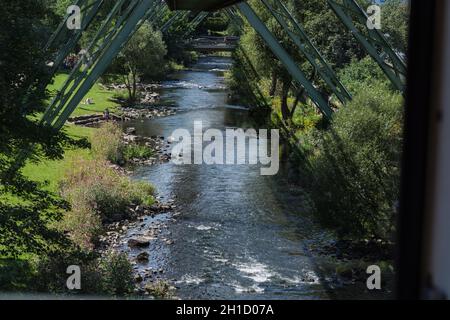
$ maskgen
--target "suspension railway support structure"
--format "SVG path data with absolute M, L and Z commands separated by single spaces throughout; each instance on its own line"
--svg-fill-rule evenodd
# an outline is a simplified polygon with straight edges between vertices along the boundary
M 102 21 L 89 45 L 85 48 L 83 56 L 73 68 L 68 77 L 50 103 L 41 120 L 42 124 L 47 125 L 59 130 L 87 93 L 132 36 L 145 21 L 149 21 L 156 28 L 167 34 L 180 23 L 193 16 L 184 35 L 186 37 L 213 11 L 224 9 L 233 21 L 243 27 L 243 17 L 258 33 L 292 76 L 297 89 L 302 88 L 326 118 L 331 118 L 333 112 L 327 100 L 314 84 L 306 76 L 295 61 L 247 2 L 235 0 L 118 0 L 108 14 L 102 17 Z M 364 10 L 353 0 L 327 0 L 331 8 L 374 60 L 378 63 L 387 76 L 398 90 L 404 91 L 404 78 L 406 67 L 399 54 L 390 47 L 383 34 L 377 30 L 371 30 L 366 27 L 367 17 Z M 266 8 L 289 36 L 300 52 L 326 84 L 328 89 L 344 104 L 352 97 L 339 80 L 335 73 L 309 38 L 301 25 L 290 12 L 281 0 L 261 0 Z M 65 17 L 47 43 L 46 49 L 55 53 L 51 58 L 49 78 L 42 79 L 41 86 L 45 88 L 64 60 L 75 48 L 83 33 L 89 28 L 95 27 L 92 22 L 100 16 L 99 12 L 104 4 L 105 0 L 77 0 L 75 4 L 81 7 L 83 17 L 81 30 L 69 30 L 65 27 L 70 15 Z M 169 9 L 176 12 L 169 14 Z

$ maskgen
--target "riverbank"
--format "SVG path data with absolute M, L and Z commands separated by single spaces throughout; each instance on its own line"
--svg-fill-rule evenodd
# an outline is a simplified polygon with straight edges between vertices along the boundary
M 41 290 L 53 292 L 52 286 L 60 287 L 56 292 L 65 291 L 58 283 L 64 280 L 65 271 L 63 267 L 65 262 L 80 265 L 89 270 L 87 277 L 101 277 L 100 284 L 84 283 L 83 294 L 137 294 L 133 291 L 135 282 L 132 270 L 133 261 L 122 257 L 122 252 L 113 246 L 112 234 L 125 230 L 127 225 L 135 223 L 143 216 L 154 216 L 171 207 L 153 197 L 153 189 L 148 183 L 132 181 L 129 176 L 135 166 L 148 165 L 169 161 L 170 156 L 167 151 L 170 145 L 162 136 L 138 137 L 132 129 L 124 133 L 120 127 L 114 137 L 105 139 L 111 130 L 101 133 L 102 120 L 95 126 L 85 126 L 68 123 L 63 128 L 70 137 L 77 140 L 82 139 L 91 144 L 91 148 L 67 147 L 63 159 L 36 163 L 30 161 L 23 170 L 24 175 L 39 183 L 44 184 L 46 189 L 61 196 L 69 205 L 68 211 L 63 214 L 62 219 L 54 227 L 64 232 L 76 246 L 58 249 L 49 256 L 45 254 L 20 257 L 20 261 L 28 265 L 26 273 L 32 279 L 37 276 L 46 280 L 32 282 L 23 285 L 31 290 Z M 130 119 L 161 117 L 174 113 L 150 107 L 146 110 L 129 108 L 124 111 L 114 98 L 118 91 L 106 89 L 97 83 L 86 96 L 85 101 L 89 99 L 89 103 L 81 104 L 75 113 L 75 117 L 102 117 L 105 110 L 126 116 Z M 111 276 L 107 264 L 112 264 L 122 269 L 121 284 L 115 287 L 107 284 Z M 48 89 L 52 92 L 65 79 L 67 75 L 58 75 L 55 79 L 55 83 Z M 115 146 L 120 154 L 112 160 L 110 146 Z M 9 277 L 0 280 L 3 288 L 11 287 Z M 13 267 L 3 258 L 0 262 L 0 269 Z M 113 125 L 110 121 L 107 126 Z M 55 260 L 58 255 L 59 261 Z

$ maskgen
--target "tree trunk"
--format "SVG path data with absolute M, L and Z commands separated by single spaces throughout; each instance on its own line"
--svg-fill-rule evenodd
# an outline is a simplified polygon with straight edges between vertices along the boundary
M 271 97 L 274 97 L 277 88 L 278 78 L 276 71 L 272 72 L 272 79 L 270 88 L 269 92 L 269 96 Z
M 290 120 L 291 116 L 288 105 L 288 96 L 291 83 L 290 81 L 285 81 L 287 82 L 283 82 L 283 85 L 281 95 L 281 112 L 283 120 Z
M 136 97 L 137 89 L 137 82 L 136 71 L 135 69 L 132 73 L 133 89 L 133 102 L 137 102 L 136 101 L 137 95 Z
M 301 88 L 299 92 L 297 93 L 295 101 L 292 108 L 290 112 L 292 118 L 299 103 L 301 100 L 304 104 L 305 101 L 304 96 L 305 91 L 304 88 Z
M 124 75 L 123 77 L 124 83 L 127 89 L 128 93 L 128 102 L 132 102 L 133 96 L 133 95 L 129 79 L 129 75 Z

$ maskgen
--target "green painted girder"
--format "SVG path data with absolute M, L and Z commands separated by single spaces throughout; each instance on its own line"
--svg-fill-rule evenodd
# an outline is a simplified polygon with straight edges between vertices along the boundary
M 301 25 L 293 16 L 286 7 L 280 0 L 261 0 L 265 6 L 279 24 L 285 31 L 294 44 L 298 47 L 300 51 L 326 84 L 331 91 L 344 104 L 349 100 L 351 100 L 351 95 L 338 78 L 336 74 L 328 63 L 311 41 L 310 39 Z
M 186 28 L 188 30 L 183 34 L 183 38 L 185 38 L 185 39 L 191 35 L 196 29 L 209 15 L 209 13 L 207 12 L 199 12 L 195 17 L 189 24 Z
M 103 0 L 97 0 L 90 2 L 87 0 L 79 0 L 74 3 L 81 7 L 81 11 L 84 16 L 82 20 L 81 29 L 70 33 L 66 26 L 67 20 L 70 14 L 66 15 L 63 20 L 47 42 L 43 50 L 48 51 L 57 49 L 57 53 L 55 57 L 52 58 L 53 64 L 48 71 L 48 75 L 40 79 L 39 78 L 38 89 L 44 91 L 52 79 L 57 70 L 59 69 L 64 60 L 73 50 L 81 37 L 82 32 L 88 28 L 97 13 L 104 2 Z M 28 94 L 23 102 L 23 106 L 19 112 L 23 112 L 28 104 Z
M 166 22 L 164 24 L 160 29 L 162 33 L 166 33 L 172 26 L 186 17 L 189 13 L 188 11 L 178 11 Z
M 304 88 L 306 92 L 313 102 L 327 118 L 331 118 L 333 112 L 328 103 L 321 94 L 308 79 L 293 59 L 281 45 L 274 35 L 270 31 L 250 6 L 245 2 L 243 2 L 236 5 L 236 6 L 249 23 L 262 38 L 290 74 L 298 85 Z
M 55 73 L 61 65 L 64 60 L 73 50 L 80 39 L 83 33 L 89 26 L 93 20 L 100 9 L 104 2 L 103 0 L 96 0 L 96 1 L 87 5 L 85 16 L 82 17 L 81 29 L 75 31 L 69 38 L 67 43 L 60 49 L 55 59 L 54 60 L 53 65 L 51 71 L 51 76 Z
M 91 53 L 89 60 L 95 62 L 112 39 L 131 12 L 132 9 L 136 7 L 138 0 L 133 0 L 127 8 L 122 12 L 122 5 L 128 0 L 119 0 L 112 9 L 87 48 L 86 52 Z M 87 75 L 90 69 L 84 64 L 88 61 L 84 58 L 79 60 L 72 70 L 68 77 L 51 102 L 42 118 L 42 122 L 48 125 L 51 125 L 80 84 Z M 112 25 L 114 20 L 117 20 L 114 26 Z
M 155 14 L 151 20 L 152 25 L 156 28 L 159 28 L 165 21 L 165 16 L 170 13 L 170 10 L 164 0 L 158 0 L 156 5 L 157 7 L 155 11 Z
M 65 111 L 81 87 L 82 84 L 91 72 L 91 66 L 99 62 L 102 56 L 123 27 L 126 21 L 130 16 L 133 10 L 136 9 L 139 2 L 138 0 L 132 0 L 127 7 L 123 10 L 122 6 L 128 0 L 119 0 L 115 5 L 91 42 L 86 51 L 91 54 L 88 59 L 80 59 L 63 85 L 53 100 L 42 119 L 45 124 L 57 127 L 66 121 L 65 115 Z M 115 23 L 113 26 L 113 20 Z M 69 113 L 67 117 L 71 115 Z
M 216 11 L 223 8 L 230 6 L 242 1 L 243 0 L 166 0 L 167 3 L 171 10 L 179 10 L 202 11 Z
M 404 94 L 406 87 L 405 83 L 407 68 L 405 63 L 389 44 L 383 34 L 378 29 L 369 29 L 367 26 L 368 17 L 366 13 L 358 4 L 355 0 L 327 0 L 330 7 L 342 22 L 350 31 L 366 51 L 376 62 L 381 68 L 388 78 L 396 88 Z M 362 28 L 356 26 L 361 24 Z
M 67 21 L 71 14 L 67 13 L 62 21 L 61 21 L 56 30 L 51 36 L 46 44 L 45 49 L 44 47 L 45 51 L 46 51 L 55 46 L 59 41 L 67 35 L 68 31 L 67 26 L 66 28 Z M 79 6 L 79 7 L 83 7 L 87 0 L 77 0 L 72 4 Z
M 116 35 L 110 42 L 108 47 L 101 56 L 98 61 L 90 70 L 88 75 L 83 80 L 79 87 L 53 125 L 55 129 L 60 130 L 71 114 L 82 100 L 98 79 L 104 72 L 136 30 L 136 26 L 145 19 L 147 13 L 154 3 L 154 0 L 140 0 L 128 17 L 125 22 Z

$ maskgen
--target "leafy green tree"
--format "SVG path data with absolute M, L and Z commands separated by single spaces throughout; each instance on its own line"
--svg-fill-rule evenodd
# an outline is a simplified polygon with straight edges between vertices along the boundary
M 40 0 L 2 1 L 2 18 L 0 24 L 0 134 L 2 138 L 0 142 L 0 255 L 13 256 L 31 252 L 43 252 L 53 244 L 64 243 L 64 237 L 49 227 L 48 223 L 57 219 L 65 204 L 56 196 L 46 191 L 43 186 L 28 179 L 22 175 L 21 170 L 25 163 L 22 159 L 23 150 L 30 150 L 30 155 L 33 162 L 43 158 L 50 159 L 62 158 L 63 146 L 70 140 L 62 133 L 56 133 L 52 129 L 39 125 L 36 115 L 44 110 L 47 94 L 40 85 L 42 79 L 48 77 L 46 62 L 47 53 L 42 49 L 48 36 L 42 23 L 48 13 L 45 2 Z
M 341 81 L 348 90 L 353 93 L 357 93 L 363 91 L 367 88 L 374 86 L 376 84 L 385 88 L 393 90 L 393 86 L 377 63 L 376 63 L 371 57 L 367 56 L 360 60 L 354 60 L 339 72 L 339 77 Z
M 400 94 L 394 93 L 382 85 L 376 83 L 357 94 L 351 102 L 335 114 L 330 128 L 325 131 L 316 130 L 312 135 L 315 146 L 310 153 L 309 158 L 311 166 L 307 171 L 312 184 L 306 189 L 310 191 L 312 202 L 318 217 L 325 226 L 335 229 L 341 237 L 356 239 L 373 238 L 391 240 L 395 229 L 396 202 L 399 198 L 400 162 L 402 147 L 403 100 Z
M 128 91 L 129 99 L 133 103 L 137 98 L 137 85 L 140 80 L 157 80 L 161 78 L 166 70 L 167 64 L 165 58 L 167 51 L 164 41 L 160 32 L 153 29 L 150 24 L 146 22 L 141 27 L 133 36 L 115 60 L 109 72 L 120 74 L 122 79 L 126 86 Z
M 409 17 L 409 9 L 408 2 L 403 0 L 386 0 L 382 8 L 382 31 L 386 36 L 389 43 L 402 54 L 406 54 L 408 46 Z

